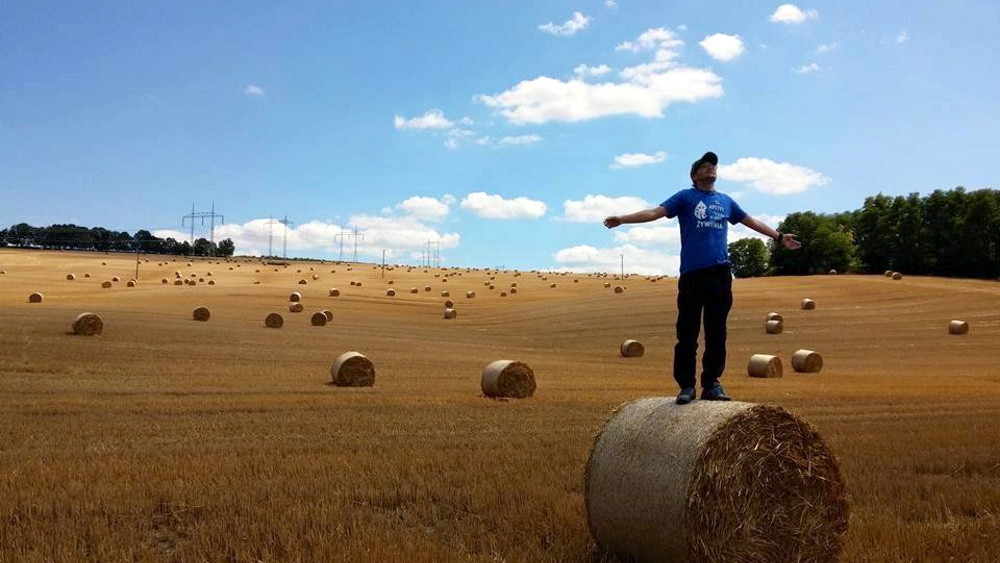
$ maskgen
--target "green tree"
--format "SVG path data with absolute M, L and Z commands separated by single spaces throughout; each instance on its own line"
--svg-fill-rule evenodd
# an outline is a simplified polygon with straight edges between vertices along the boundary
M 768 262 L 769 254 L 763 242 L 756 238 L 743 238 L 728 244 L 729 255 L 732 265 L 734 275 L 738 278 L 757 277 L 765 275 L 768 270 Z
M 217 256 L 226 257 L 232 257 L 235 251 L 235 246 L 233 242 L 230 238 L 226 238 L 219 242 L 217 247 L 216 254 Z

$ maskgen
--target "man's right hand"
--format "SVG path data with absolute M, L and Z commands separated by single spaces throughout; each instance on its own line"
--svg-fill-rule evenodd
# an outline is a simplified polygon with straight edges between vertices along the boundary
M 608 228 L 614 228 L 622 224 L 620 217 L 616 216 L 609 216 L 604 219 L 604 225 Z

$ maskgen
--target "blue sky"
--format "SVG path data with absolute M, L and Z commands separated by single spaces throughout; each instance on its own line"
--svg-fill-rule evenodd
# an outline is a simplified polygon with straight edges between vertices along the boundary
M 1000 20 L 1000 4 L 991 0 L 923 1 L 716 2 L 623 0 L 466 2 L 222 1 L 67 2 L 2 0 L 0 9 L 0 225 L 70 223 L 188 238 L 182 215 L 214 209 L 225 217 L 214 238 L 232 237 L 239 253 L 267 253 L 270 230 L 275 254 L 287 238 L 288 255 L 339 259 L 341 231 L 358 229 L 365 237 L 358 245 L 361 260 L 419 263 L 431 239 L 442 265 L 617 271 L 622 253 L 629 272 L 677 274 L 679 245 L 676 220 L 605 230 L 601 217 L 654 206 L 688 184 L 689 164 L 707 149 L 721 155 L 719 190 L 733 195 L 750 214 L 774 225 L 790 211 L 832 212 L 859 208 L 867 194 L 928 193 L 934 189 L 999 187 L 993 161 L 998 153 L 1000 42 L 990 23 Z M 208 224 L 198 221 L 194 236 L 209 236 Z M 288 232 L 268 219 L 289 217 Z M 742 227 L 730 230 L 731 240 L 748 234 Z

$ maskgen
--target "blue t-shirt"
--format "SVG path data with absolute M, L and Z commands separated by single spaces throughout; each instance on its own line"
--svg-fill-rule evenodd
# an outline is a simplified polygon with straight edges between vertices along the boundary
M 668 218 L 678 217 L 681 234 L 681 253 L 680 274 L 708 267 L 729 263 L 727 235 L 728 226 L 726 222 L 733 224 L 743 221 L 747 214 L 738 204 L 727 195 L 714 191 L 706 192 L 693 187 L 679 191 L 661 204 L 666 210 Z

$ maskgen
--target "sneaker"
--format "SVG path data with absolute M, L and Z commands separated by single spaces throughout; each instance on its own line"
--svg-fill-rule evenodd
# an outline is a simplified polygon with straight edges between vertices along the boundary
M 703 388 L 701 396 L 701 400 L 720 401 L 730 401 L 731 399 L 726 393 L 723 387 L 719 383 L 715 383 L 712 387 Z
M 696 391 L 694 387 L 686 387 L 681 390 L 676 399 L 676 403 L 680 405 L 688 404 L 696 398 Z

